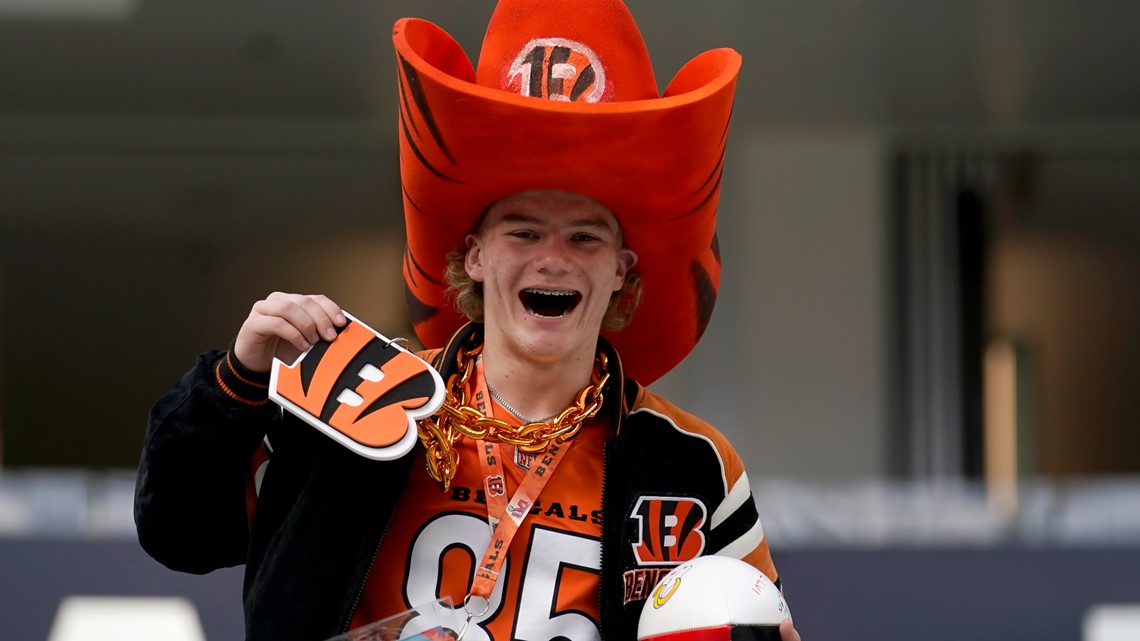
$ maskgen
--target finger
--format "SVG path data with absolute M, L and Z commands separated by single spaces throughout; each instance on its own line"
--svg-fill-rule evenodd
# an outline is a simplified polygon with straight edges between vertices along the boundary
M 327 297 L 320 295 L 304 296 L 300 303 L 313 320 L 316 329 L 322 337 L 330 341 L 336 338 L 337 334 L 336 327 L 344 323 L 337 323 L 337 317 L 344 318 L 340 309 Z
M 281 319 L 301 333 L 309 346 L 315 343 L 320 339 L 318 324 L 318 319 L 314 317 L 314 308 L 320 316 L 324 316 L 323 311 L 306 301 L 307 297 L 295 294 L 281 294 L 276 292 L 265 299 L 255 304 L 253 308 L 253 313 L 271 319 Z M 284 339 L 288 340 L 287 332 L 275 334 Z M 276 329 L 279 325 L 271 323 L 264 326 Z
M 779 630 L 781 641 L 801 641 L 799 633 L 796 631 L 790 618 L 785 618 L 780 624 Z
M 347 319 L 341 307 L 333 301 L 324 295 L 313 295 L 312 298 L 321 306 L 332 321 L 335 326 L 339 327 L 343 326 L 347 323 Z
M 290 323 L 277 316 L 267 315 L 252 310 L 239 331 L 234 343 L 234 355 L 245 366 L 256 372 L 268 372 L 273 358 L 285 352 L 285 348 L 291 346 L 291 352 L 299 353 L 309 348 L 309 343 L 300 331 Z M 283 360 L 292 361 L 282 355 Z
M 335 328 L 346 324 L 347 320 L 340 306 L 324 295 L 308 295 L 274 292 L 266 300 L 274 303 L 286 305 L 283 309 L 288 309 L 288 305 L 293 304 L 298 305 L 310 318 L 317 333 L 327 340 L 334 340 L 337 334 Z M 315 335 L 308 331 L 308 321 L 293 319 L 309 339 L 315 341 Z M 286 313 L 285 318 L 292 318 Z
M 260 315 L 250 319 L 248 325 L 250 331 L 260 338 L 261 342 L 268 345 L 276 340 L 287 343 L 300 351 L 304 351 L 310 348 L 316 341 L 310 339 L 293 323 L 279 316 L 273 315 Z

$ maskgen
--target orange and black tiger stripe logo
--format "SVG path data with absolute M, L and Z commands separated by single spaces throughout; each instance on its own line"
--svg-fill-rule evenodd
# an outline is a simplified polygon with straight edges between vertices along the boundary
M 528 96 L 568 102 L 599 102 L 606 92 L 605 73 L 600 61 L 591 49 L 580 43 L 561 38 L 543 38 L 529 41 L 516 57 L 506 74 L 504 90 Z
M 326 432 L 331 430 L 361 447 L 352 447 L 360 453 L 375 457 L 372 450 L 386 448 L 406 440 L 416 420 L 435 411 L 441 398 L 442 383 L 438 374 L 423 360 L 391 343 L 354 318 L 333 341 L 320 341 L 297 363 L 291 366 L 276 362 L 271 394 L 302 418 Z
M 676 565 L 700 556 L 706 549 L 706 525 L 708 518 L 707 508 L 700 499 L 686 497 L 642 496 L 637 501 L 630 516 L 639 523 L 639 539 L 633 545 L 633 552 L 638 565 Z

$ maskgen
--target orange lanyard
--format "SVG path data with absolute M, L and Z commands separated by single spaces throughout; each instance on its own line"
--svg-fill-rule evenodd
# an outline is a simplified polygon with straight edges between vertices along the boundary
M 488 521 L 492 531 L 492 538 L 475 573 L 470 593 L 463 603 L 469 619 L 483 614 L 489 606 L 489 599 L 502 567 L 511 541 L 571 444 L 554 439 L 535 461 L 514 494 L 508 499 L 505 492 L 505 478 L 500 448 L 497 443 L 482 441 L 480 461 L 487 501 Z M 489 399 L 481 356 L 476 363 L 475 399 Z M 472 603 L 477 610 L 481 608 L 484 612 L 472 611 Z

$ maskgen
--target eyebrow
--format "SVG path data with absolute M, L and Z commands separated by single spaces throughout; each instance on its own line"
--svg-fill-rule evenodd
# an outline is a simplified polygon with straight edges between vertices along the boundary
M 604 220 L 597 218 L 581 218 L 583 219 L 571 220 L 567 226 L 574 227 L 597 228 L 616 232 L 620 234 L 620 230 L 616 230 Z M 543 224 L 539 218 L 524 214 L 512 213 L 502 215 L 500 222 L 530 224 L 538 225 Z

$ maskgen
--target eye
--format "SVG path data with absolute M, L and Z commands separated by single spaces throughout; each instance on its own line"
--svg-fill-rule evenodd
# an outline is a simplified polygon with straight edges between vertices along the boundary
M 582 243 L 596 242 L 600 242 L 602 239 L 599 237 L 589 233 L 581 232 L 573 235 L 571 238 L 572 241 Z
M 539 237 L 537 233 L 527 229 L 516 229 L 508 232 L 508 235 L 512 237 L 527 240 L 536 239 Z

